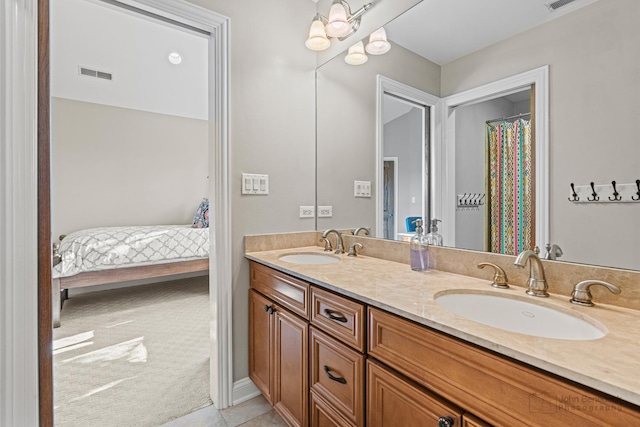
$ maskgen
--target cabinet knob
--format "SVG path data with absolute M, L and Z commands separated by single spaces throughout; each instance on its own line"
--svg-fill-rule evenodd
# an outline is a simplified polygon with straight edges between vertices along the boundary
M 438 427 L 452 427 L 454 424 L 454 422 L 452 418 L 447 416 L 445 417 L 440 417 L 438 420 Z
M 267 313 L 272 314 L 275 312 L 275 309 L 272 307 L 268 305 L 265 305 L 264 308 L 265 312 L 269 312 Z

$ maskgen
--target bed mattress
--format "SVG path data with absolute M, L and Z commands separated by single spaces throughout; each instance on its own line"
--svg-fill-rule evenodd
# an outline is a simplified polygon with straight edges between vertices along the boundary
M 190 225 L 170 225 L 168 226 L 136 226 L 95 228 L 78 231 L 68 235 L 60 242 L 60 250 L 61 262 L 53 268 L 53 278 L 72 276 L 84 272 L 122 268 L 191 260 L 209 257 L 209 228 L 194 228 Z

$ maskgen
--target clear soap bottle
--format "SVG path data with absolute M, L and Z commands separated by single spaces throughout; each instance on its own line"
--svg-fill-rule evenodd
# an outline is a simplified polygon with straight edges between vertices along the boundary
M 426 235 L 425 239 L 428 245 L 439 246 L 443 246 L 443 236 L 440 234 L 438 232 L 437 222 L 442 222 L 438 219 L 432 219 L 431 221 L 430 232 Z
M 410 242 L 410 255 L 411 269 L 415 271 L 426 271 L 428 268 L 428 247 L 424 233 L 423 235 L 422 219 L 417 219 L 415 233 Z

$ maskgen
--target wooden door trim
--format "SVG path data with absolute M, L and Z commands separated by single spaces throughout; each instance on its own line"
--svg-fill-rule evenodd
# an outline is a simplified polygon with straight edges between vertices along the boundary
M 38 68 L 37 90 L 38 94 L 37 141 L 38 161 L 37 165 L 38 175 L 37 179 L 38 185 L 38 227 L 37 231 L 38 241 L 38 361 L 39 385 L 39 426 L 44 427 L 53 427 L 53 378 L 52 355 L 52 316 L 51 271 L 51 236 L 50 180 L 50 73 L 49 0 L 38 0 Z

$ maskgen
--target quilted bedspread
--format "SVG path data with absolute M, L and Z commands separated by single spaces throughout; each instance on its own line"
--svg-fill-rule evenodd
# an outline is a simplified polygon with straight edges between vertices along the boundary
M 83 230 L 69 234 L 60 243 L 61 262 L 54 267 L 53 277 L 65 277 L 84 272 L 173 262 L 208 257 L 209 253 L 209 228 L 193 228 L 189 225 L 171 225 L 169 226 L 137 226 L 96 228 Z

